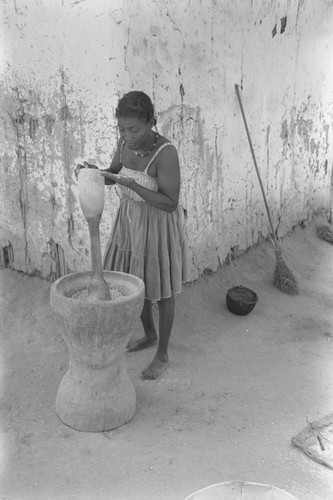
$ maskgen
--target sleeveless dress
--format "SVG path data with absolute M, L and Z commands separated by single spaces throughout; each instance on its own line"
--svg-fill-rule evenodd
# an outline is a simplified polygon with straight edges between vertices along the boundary
M 129 273 L 137 276 L 145 282 L 145 298 L 156 302 L 173 294 L 181 293 L 182 283 L 189 281 L 189 263 L 181 208 L 179 206 L 171 213 L 161 210 L 146 202 L 136 193 L 127 187 L 121 185 L 117 185 L 121 192 L 121 201 L 110 239 L 106 247 L 103 266 L 105 270 L 111 270 Z M 158 179 L 148 175 L 148 169 L 162 149 L 166 147 L 175 147 L 170 143 L 164 143 L 159 147 L 148 164 L 144 171 L 140 172 L 127 168 L 122 164 L 120 175 L 133 178 L 139 184 L 153 191 L 158 191 Z

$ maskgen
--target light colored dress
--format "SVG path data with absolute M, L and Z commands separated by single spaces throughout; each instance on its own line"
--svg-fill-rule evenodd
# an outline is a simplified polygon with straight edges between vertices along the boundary
M 143 200 L 137 193 L 125 186 L 117 185 L 122 194 L 119 208 L 111 236 L 106 248 L 103 265 L 104 269 L 124 272 L 136 275 L 144 281 L 146 290 L 146 298 L 155 301 L 170 297 L 173 293 L 177 294 L 181 292 L 183 282 L 189 281 L 189 263 L 183 221 L 183 213 L 180 207 L 170 213 L 157 208 Z M 166 147 L 175 147 L 170 143 L 164 143 L 157 150 L 143 172 L 136 171 L 122 166 L 120 175 L 133 178 L 139 184 L 153 191 L 158 191 L 158 179 L 148 175 L 148 169 L 162 149 Z

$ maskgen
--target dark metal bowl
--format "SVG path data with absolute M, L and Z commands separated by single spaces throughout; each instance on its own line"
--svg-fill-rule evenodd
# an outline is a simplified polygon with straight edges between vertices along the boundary
M 250 313 L 253 309 L 258 301 L 258 297 L 256 293 L 252 290 L 243 286 L 236 286 L 227 290 L 226 299 L 226 304 L 229 311 L 235 314 L 240 315 L 246 315 Z

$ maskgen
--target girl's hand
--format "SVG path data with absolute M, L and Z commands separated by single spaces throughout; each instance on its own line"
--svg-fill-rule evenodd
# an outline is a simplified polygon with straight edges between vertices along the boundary
M 98 169 L 98 167 L 94 165 L 90 164 L 89 164 L 86 162 L 84 162 L 84 165 L 78 164 L 77 165 L 74 172 L 75 174 L 76 180 L 78 177 L 78 175 L 81 168 L 89 168 Z
M 126 177 L 116 174 L 109 172 L 104 171 L 100 171 L 100 174 L 105 177 L 109 178 L 115 182 L 119 184 L 130 188 L 134 186 L 135 182 L 135 180 L 131 178 Z

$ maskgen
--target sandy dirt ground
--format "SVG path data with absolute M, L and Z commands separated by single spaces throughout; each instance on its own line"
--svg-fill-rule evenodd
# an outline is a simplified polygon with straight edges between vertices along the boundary
M 282 256 L 299 281 L 300 295 L 293 297 L 284 294 L 272 284 L 275 256 L 271 245 L 265 242 L 214 273 L 206 275 L 186 286 L 177 300 L 175 324 L 170 345 L 171 366 L 159 381 L 140 381 L 139 374 L 153 357 L 154 348 L 126 355 L 128 371 L 136 389 L 137 409 L 132 421 L 119 428 L 105 433 L 83 433 L 64 425 L 56 415 L 54 406 L 57 389 L 68 366 L 68 352 L 55 323 L 49 303 L 50 282 L 7 269 L 1 270 L 1 414 L 1 479 L 0 500 L 182 500 L 192 492 L 211 484 L 233 480 L 250 481 L 274 485 L 293 494 L 300 500 L 333 500 L 333 471 L 312 460 L 291 444 L 291 438 L 306 426 L 306 419 L 313 421 L 333 411 L 333 245 L 316 237 L 315 224 L 306 227 L 297 227 L 284 241 Z M 235 316 L 226 309 L 225 296 L 228 288 L 241 284 L 255 290 L 259 297 L 256 307 L 248 316 Z M 141 335 L 139 323 L 133 337 Z

